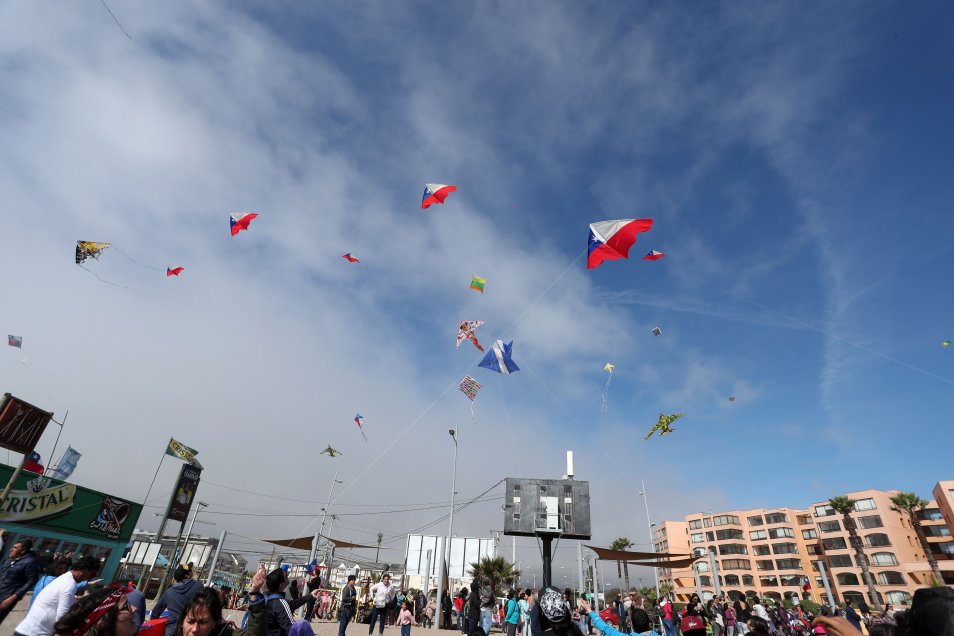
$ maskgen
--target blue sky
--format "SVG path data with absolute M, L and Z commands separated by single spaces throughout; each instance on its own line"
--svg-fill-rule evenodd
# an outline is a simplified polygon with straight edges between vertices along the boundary
M 0 7 L 0 189 L 5 227 L 3 329 L 24 337 L 24 349 L 0 357 L 2 389 L 71 417 L 63 438 L 85 453 L 76 479 L 139 500 L 169 435 L 199 449 L 216 526 L 250 536 L 310 534 L 314 518 L 226 516 L 218 513 L 315 513 L 314 505 L 240 494 L 212 483 L 312 501 L 323 500 L 336 467 L 345 480 L 335 505 L 364 510 L 447 499 L 451 426 L 461 429 L 460 496 L 474 496 L 505 476 L 560 476 L 565 449 L 576 451 L 578 476 L 592 481 L 596 543 L 624 534 L 645 542 L 645 515 L 633 488 L 645 479 L 659 520 L 699 510 L 807 504 L 858 488 L 899 488 L 927 494 L 946 466 L 954 361 L 939 342 L 954 338 L 951 293 L 951 89 L 947 6 L 652 3 L 337 3 L 121 4 L 111 7 L 133 38 L 127 40 L 97 2 L 74 3 L 51 12 L 27 1 Z M 655 218 L 627 260 L 585 270 L 587 224 L 604 218 Z M 520 373 L 502 379 L 474 367 L 480 356 L 468 346 L 451 346 L 460 319 L 485 319 L 481 340 L 512 339 Z M 75 239 L 105 240 L 146 264 L 186 266 L 180 280 L 168 280 L 109 251 L 93 269 L 126 288 L 105 286 L 70 261 Z M 434 519 L 409 513 L 361 516 L 342 526 L 357 541 L 383 530 L 393 538 Z M 458 533 L 484 536 L 502 524 L 496 502 L 483 502 L 459 514 Z M 456 383 L 468 371 L 483 383 L 476 432 Z M 671 437 L 641 441 L 660 411 L 688 413 Z M 446 205 L 419 210 L 424 182 L 457 184 Z M 260 212 L 249 233 L 228 237 L 229 212 Z M 616 364 L 606 414 L 599 412 L 605 362 Z M 314 454 L 329 442 L 346 453 L 336 464 Z M 466 289 L 473 273 L 489 278 L 484 296 Z M 354 412 L 365 414 L 368 445 L 352 427 Z M 668 255 L 654 264 L 638 259 L 652 248 Z M 351 267 L 339 257 L 347 251 L 363 260 Z

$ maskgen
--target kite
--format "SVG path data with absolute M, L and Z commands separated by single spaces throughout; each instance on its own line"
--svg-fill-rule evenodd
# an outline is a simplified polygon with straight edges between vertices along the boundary
M 730 396 L 728 399 L 729 402 L 735 402 L 736 400 L 736 396 Z
M 19 348 L 22 348 L 22 337 L 13 335 L 8 335 L 8 346 Z
M 466 375 L 459 385 L 459 389 L 472 401 L 476 398 L 481 386 L 475 379 L 468 375 Z
M 607 409 L 608 388 L 612 378 L 613 369 L 614 370 L 616 366 L 608 362 L 607 362 L 603 369 L 608 372 L 608 377 L 602 395 L 602 412 L 606 413 Z
M 81 241 L 76 242 L 75 260 L 76 264 L 80 265 L 90 258 L 98 260 L 103 251 L 112 245 L 105 242 Z
M 359 263 L 360 261 L 357 257 L 353 257 L 351 253 L 346 254 L 341 257 L 345 259 L 350 263 Z
M 664 253 L 653 250 L 645 256 L 643 260 L 655 261 L 665 257 Z
M 367 444 L 367 438 L 363 430 L 361 422 L 364 418 L 359 412 L 355 417 L 354 420 Z
M 457 335 L 456 347 L 458 350 L 461 343 L 464 339 L 470 340 L 482 353 L 484 350 L 476 337 L 475 330 L 485 322 L 476 320 L 474 321 L 461 321 L 459 327 L 459 331 Z
M 174 276 L 178 277 L 180 273 L 184 270 L 184 267 L 178 266 L 177 267 L 167 268 L 166 273 L 167 277 Z
M 422 201 L 422 209 L 426 209 L 435 203 L 443 204 L 447 196 L 451 193 L 457 190 L 456 186 L 441 184 L 435 184 L 427 183 L 425 189 Z
M 325 454 L 332 458 L 336 457 L 342 454 L 341 452 L 328 445 L 327 448 L 320 452 L 320 454 Z M 359 425 L 360 427 L 360 422 Z
M 478 366 L 483 367 L 502 374 L 509 374 L 520 369 L 512 360 L 512 348 L 513 342 L 505 343 L 501 340 L 497 340 Z
M 658 336 L 662 334 L 662 332 L 661 328 L 657 326 L 653 328 L 652 332 L 654 336 Z
M 483 293 L 487 279 L 474 275 L 471 282 L 470 287 L 471 290 L 475 290 Z
M 328 566 L 324 565 L 320 565 L 317 560 L 318 559 L 314 559 L 305 566 L 309 575 L 315 574 L 318 570 L 327 568 Z
M 230 228 L 232 236 L 236 236 L 240 231 L 247 230 L 252 220 L 259 215 L 256 213 L 246 213 L 234 214 L 234 213 L 230 215 Z
M 655 432 L 659 431 L 659 435 L 660 437 L 668 434 L 676 430 L 670 427 L 672 423 L 686 414 L 682 413 L 678 413 L 670 415 L 666 415 L 661 412 L 657 423 L 644 438 L 645 441 L 651 438 Z
M 613 260 L 621 258 L 627 258 L 630 247 L 635 243 L 637 234 L 650 230 L 653 224 L 653 219 L 624 219 L 602 221 L 591 224 L 588 245 L 588 269 L 593 269 L 602 264 L 604 260 Z
M 950 340 L 946 340 L 941 343 L 942 347 L 946 347 L 945 348 L 951 345 L 954 341 Z

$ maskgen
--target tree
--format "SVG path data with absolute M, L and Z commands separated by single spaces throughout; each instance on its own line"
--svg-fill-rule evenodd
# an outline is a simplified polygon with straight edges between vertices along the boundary
M 939 569 L 936 559 L 931 549 L 917 513 L 925 508 L 930 502 L 921 498 L 915 493 L 902 492 L 890 499 L 893 505 L 891 509 L 896 512 L 902 512 L 906 514 L 915 532 L 921 547 L 925 554 L 932 571 L 935 585 L 943 585 L 944 581 L 943 576 Z
M 862 540 L 857 531 L 857 525 L 855 521 L 850 515 L 854 511 L 856 501 L 846 496 L 840 496 L 829 499 L 828 503 L 831 508 L 842 515 L 844 528 L 849 533 L 849 542 L 855 553 L 855 559 L 862 571 L 862 577 L 867 587 L 870 604 L 877 609 L 881 609 L 874 580 L 867 557 L 864 551 Z
M 490 580 L 492 589 L 496 595 L 500 591 L 500 584 L 503 583 L 510 585 L 520 576 L 520 572 L 514 569 L 512 564 L 508 562 L 502 557 L 483 557 L 480 561 L 471 563 L 470 566 L 470 574 L 476 579 L 481 579 L 486 578 Z
M 630 586 L 628 568 L 628 562 L 622 561 L 617 561 L 618 575 L 621 581 L 624 581 L 623 589 L 629 592 Z M 625 551 L 634 544 L 625 537 L 619 537 L 611 544 L 610 549 L 617 551 Z M 625 579 L 623 576 L 623 572 L 625 572 Z

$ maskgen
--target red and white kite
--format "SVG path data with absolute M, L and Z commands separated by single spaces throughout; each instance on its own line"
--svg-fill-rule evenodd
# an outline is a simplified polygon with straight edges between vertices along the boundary
M 623 219 L 619 220 L 609 220 L 590 224 L 590 230 L 588 246 L 588 269 L 593 269 L 599 266 L 605 260 L 613 260 L 621 258 L 628 258 L 629 249 L 635 243 L 637 234 L 650 230 L 653 224 L 653 219 Z
M 426 209 L 435 203 L 443 204 L 447 196 L 458 189 L 454 185 L 436 184 L 427 183 L 423 194 L 422 205 L 422 209 Z
M 350 263 L 358 263 L 360 262 L 358 258 L 354 257 L 353 257 L 351 253 L 347 253 L 341 257 L 344 258 Z
M 175 267 L 167 267 L 167 277 L 174 276 L 178 277 L 180 273 L 184 270 L 184 267 L 179 266 Z
M 259 215 L 256 213 L 246 213 L 234 214 L 234 213 L 230 215 L 230 221 L 231 235 L 234 236 L 243 230 L 247 230 L 251 221 Z

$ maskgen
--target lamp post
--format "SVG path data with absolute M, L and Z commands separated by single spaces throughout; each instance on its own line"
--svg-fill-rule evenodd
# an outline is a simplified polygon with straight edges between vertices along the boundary
M 652 529 L 655 524 L 651 523 L 648 502 L 648 496 L 646 492 L 645 486 L 643 481 L 641 481 L 641 490 L 639 493 L 644 499 L 650 542 L 653 554 L 656 552 Z M 657 594 L 657 603 L 660 597 L 660 590 L 659 583 L 658 570 L 655 566 L 653 567 L 655 582 L 655 586 Z
M 455 503 L 458 448 L 458 439 L 457 432 L 453 429 L 449 429 L 448 432 L 454 443 L 454 454 L 452 484 L 451 501 L 449 517 L 449 526 L 447 538 L 439 556 L 437 591 L 436 605 L 438 620 L 434 622 L 439 630 L 443 616 L 442 602 L 444 590 L 443 584 L 444 580 L 443 574 L 446 562 L 449 566 L 450 556 L 450 544 L 453 533 L 453 519 Z M 450 587 L 450 577 L 448 573 L 448 587 Z
M 201 508 L 207 507 L 210 505 L 199 500 L 195 509 L 183 543 L 182 554 L 178 560 L 180 564 L 188 547 L 188 542 L 191 536 L 192 530 L 196 522 L 196 518 Z

